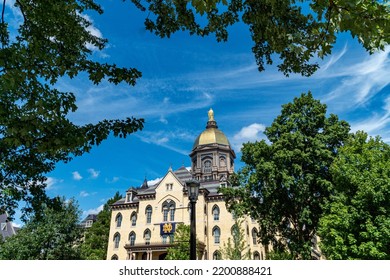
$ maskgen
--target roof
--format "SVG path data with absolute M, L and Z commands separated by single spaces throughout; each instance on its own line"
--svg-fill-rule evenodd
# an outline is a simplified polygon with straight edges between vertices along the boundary
M 182 167 L 175 171 L 173 172 L 183 185 L 186 181 L 187 181 L 193 178 L 190 172 L 186 167 L 182 166 Z
M 210 109 L 209 114 L 209 119 L 207 123 L 206 128 L 196 139 L 193 146 L 193 150 L 197 147 L 199 146 L 213 144 L 217 144 L 221 145 L 230 146 L 230 144 L 227 137 L 226 136 L 222 131 L 218 129 L 217 123 L 214 118 L 214 114 L 212 110 L 213 109 Z
M 16 230 L 17 230 L 8 219 L 8 215 L 6 213 L 0 215 L 0 230 L 1 236 L 3 239 L 11 236 L 15 234 L 16 234 Z

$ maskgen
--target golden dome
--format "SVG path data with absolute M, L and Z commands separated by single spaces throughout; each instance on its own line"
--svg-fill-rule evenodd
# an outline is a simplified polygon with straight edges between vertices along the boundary
M 209 120 L 208 120 L 206 128 L 196 139 L 194 143 L 193 148 L 194 149 L 198 146 L 212 144 L 219 144 L 223 145 L 230 146 L 230 144 L 227 138 L 224 133 L 220 130 L 219 130 L 215 120 L 214 119 L 214 113 L 212 109 L 210 109 L 208 113 Z

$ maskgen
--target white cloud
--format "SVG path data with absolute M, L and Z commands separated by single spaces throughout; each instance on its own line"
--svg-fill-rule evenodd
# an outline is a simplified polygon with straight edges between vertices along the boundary
M 351 130 L 355 132 L 360 130 L 368 133 L 369 135 L 374 136 L 380 135 L 384 140 L 385 142 L 389 142 L 390 132 L 385 129 L 390 123 L 390 97 L 385 99 L 383 109 L 384 113 L 380 114 L 378 112 L 374 112 L 371 117 L 365 119 L 360 121 L 356 121 L 351 124 Z
M 389 57 L 390 51 L 390 47 L 387 47 L 384 52 L 379 52 L 367 57 L 364 61 L 353 64 L 349 64 L 347 67 L 343 66 L 338 69 L 333 69 L 337 74 L 333 74 L 341 79 L 341 80 L 337 82 L 335 87 L 331 90 L 323 100 L 326 103 L 339 103 L 343 108 L 339 110 L 344 110 L 347 108 L 354 109 L 357 107 L 361 107 L 385 87 L 390 84 L 390 62 Z
M 90 175 L 91 178 L 94 179 L 98 178 L 100 174 L 100 171 L 96 171 L 95 169 L 91 168 L 89 169 L 88 170 L 88 171 Z
M 158 178 L 152 180 L 148 180 L 148 182 L 147 180 L 148 186 L 153 186 L 162 180 L 162 177 Z
M 248 126 L 243 127 L 240 131 L 233 136 L 232 141 L 233 148 L 237 151 L 241 150 L 243 142 L 244 143 L 249 142 L 253 142 L 264 138 L 264 137 L 263 133 L 265 129 L 265 125 L 257 123 L 253 123 Z
M 111 184 L 118 182 L 120 179 L 121 178 L 115 176 L 111 179 L 106 178 L 105 181 L 106 183 Z
M 54 189 L 56 184 L 64 182 L 63 181 L 62 179 L 58 179 L 53 177 L 47 177 L 46 182 L 45 180 L 46 186 L 47 184 L 46 190 L 50 190 Z
M 82 216 L 85 217 L 89 215 L 90 214 L 97 214 L 101 211 L 103 210 L 104 204 L 102 204 L 96 208 L 90 209 L 83 211 L 83 212 Z
M 188 151 L 180 149 L 176 145 L 170 144 L 171 139 L 174 139 L 176 141 L 192 141 L 196 138 L 192 134 L 186 131 L 182 130 L 175 131 L 143 131 L 134 135 L 146 143 L 158 145 L 168 149 L 184 155 L 188 155 Z
M 82 179 L 83 178 L 78 171 L 74 171 L 73 173 L 72 171 L 73 179 L 78 181 Z
M 92 35 L 99 38 L 103 38 L 102 32 L 95 26 L 94 27 L 94 22 L 91 17 L 85 14 L 82 14 L 81 17 L 82 17 L 90 23 L 91 24 L 84 29 L 89 32 Z M 99 49 L 95 46 L 89 43 L 88 42 L 86 46 L 89 50 L 94 51 L 98 51 Z M 105 54 L 104 55 L 105 57 Z
M 81 191 L 79 195 L 81 197 L 87 197 L 91 195 L 89 193 L 85 191 Z

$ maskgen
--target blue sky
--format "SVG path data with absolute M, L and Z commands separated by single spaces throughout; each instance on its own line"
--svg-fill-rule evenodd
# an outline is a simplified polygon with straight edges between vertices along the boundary
M 206 38 L 192 37 L 185 33 L 174 34 L 170 39 L 161 39 L 144 30 L 143 21 L 146 15 L 140 12 L 130 3 L 114 0 L 101 1 L 105 13 L 100 16 L 95 13 L 87 14 L 93 25 L 89 28 L 94 34 L 109 39 L 109 44 L 103 52 L 95 50 L 93 55 L 100 62 L 115 63 L 120 66 L 135 67 L 144 74 L 135 87 L 124 85 L 113 86 L 105 82 L 96 87 L 82 76 L 72 80 L 62 79 L 57 86 L 62 90 L 75 92 L 79 111 L 69 116 L 76 124 L 93 123 L 106 118 L 145 117 L 145 129 L 125 139 L 111 137 L 89 153 L 66 164 L 58 164 L 56 170 L 48 175 L 48 194 L 52 196 L 58 195 L 77 199 L 83 214 L 96 213 L 106 201 L 118 191 L 123 194 L 131 186 L 140 186 L 145 177 L 151 181 L 163 177 L 170 166 L 174 169 L 190 165 L 189 154 L 195 139 L 204 129 L 207 121 L 207 111 L 212 107 L 219 127 L 228 137 L 237 154 L 236 169 L 242 166 L 240 148 L 242 143 L 264 138 L 263 131 L 280 112 L 282 104 L 288 103 L 303 92 L 311 91 L 315 97 L 328 105 L 328 113 L 334 113 L 351 124 L 353 130 L 364 130 L 373 136 L 380 135 L 386 142 L 390 142 L 390 48 L 370 56 L 360 45 L 347 34 L 341 34 L 331 56 L 320 62 L 320 71 L 308 78 L 293 74 L 288 78 L 276 71 L 276 66 L 268 66 L 264 72 L 258 72 L 254 56 L 251 51 L 252 45 L 248 28 L 240 24 L 230 28 L 230 37 L 228 43 L 217 43 L 213 36 Z

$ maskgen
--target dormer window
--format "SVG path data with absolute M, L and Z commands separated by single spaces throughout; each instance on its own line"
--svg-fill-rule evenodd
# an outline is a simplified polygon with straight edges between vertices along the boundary
M 126 201 L 129 202 L 131 202 L 133 198 L 133 194 L 134 193 L 130 192 L 128 194 L 127 192 L 127 197 Z

